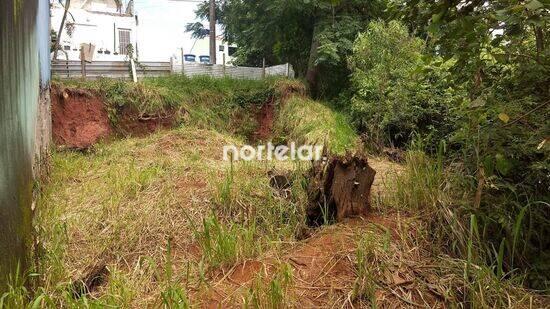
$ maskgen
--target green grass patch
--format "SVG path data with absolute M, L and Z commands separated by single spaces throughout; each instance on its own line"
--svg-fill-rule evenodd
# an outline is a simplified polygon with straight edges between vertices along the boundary
M 77 80 L 57 80 L 52 83 L 60 88 L 64 87 L 91 90 L 104 97 L 111 120 L 115 126 L 124 107 L 144 116 L 175 114 L 178 121 L 197 128 L 212 129 L 242 136 L 248 136 L 256 129 L 252 106 L 259 106 L 276 98 L 282 90 L 280 85 L 294 85 L 294 83 L 278 79 L 252 80 L 224 78 L 213 78 L 206 76 L 187 77 L 182 75 L 171 75 L 162 77 L 145 78 L 136 83 L 132 83 L 127 81 L 107 78 L 87 81 Z
M 291 97 L 281 108 L 276 121 L 276 129 L 279 137 L 289 142 L 293 141 L 300 144 L 323 145 L 332 153 L 339 154 L 343 154 L 347 151 L 353 152 L 358 149 L 359 139 L 353 128 L 351 126 L 347 117 L 343 114 L 333 110 L 325 104 L 308 99 L 299 97 Z

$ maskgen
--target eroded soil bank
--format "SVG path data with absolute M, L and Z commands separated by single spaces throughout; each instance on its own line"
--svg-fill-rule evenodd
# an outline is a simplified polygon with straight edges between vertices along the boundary
M 56 87 L 52 87 L 51 93 L 52 109 L 52 126 L 54 143 L 59 146 L 78 149 L 84 149 L 111 135 L 113 131 L 109 119 L 106 107 L 103 101 L 99 95 L 86 90 L 60 89 Z
M 98 142 L 116 136 L 141 136 L 152 133 L 160 129 L 166 129 L 174 127 L 176 123 L 176 113 L 171 111 L 156 115 L 149 115 L 141 114 L 130 107 L 110 108 L 103 96 L 95 91 L 84 89 L 78 89 L 53 86 L 51 90 L 52 110 L 52 126 L 54 143 L 62 148 L 83 150 L 89 148 Z

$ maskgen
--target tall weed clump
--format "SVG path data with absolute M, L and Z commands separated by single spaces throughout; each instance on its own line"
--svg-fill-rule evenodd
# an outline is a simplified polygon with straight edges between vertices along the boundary
M 421 139 L 417 139 L 411 143 L 410 148 L 405 154 L 405 161 L 403 170 L 391 176 L 388 183 L 389 194 L 384 195 L 385 204 L 410 213 L 418 214 L 426 218 L 427 226 L 426 238 L 438 245 L 432 247 L 434 253 L 451 252 L 460 256 L 466 256 L 468 239 L 467 226 L 464 205 L 464 197 L 459 195 L 463 185 L 456 176 L 456 175 L 444 166 L 445 144 L 441 142 L 434 158 L 423 151 L 425 147 Z
M 515 304 L 530 304 L 534 299 L 520 287 L 526 277 L 516 269 L 511 268 L 507 258 L 514 256 L 514 250 L 522 250 L 519 239 L 522 235 L 520 229 L 526 213 L 522 212 L 515 220 L 514 230 L 509 241 L 504 237 L 497 246 L 492 245 L 483 214 L 475 209 L 470 202 L 474 192 L 470 191 L 465 183 L 460 177 L 460 171 L 443 167 L 444 147 L 440 146 L 435 159 L 420 150 L 423 146 L 416 145 L 406 153 L 404 167 L 401 172 L 393 176 L 388 185 L 390 192 L 385 198 L 385 203 L 399 210 L 420 216 L 423 220 L 422 226 L 417 229 L 421 239 L 420 244 L 440 260 L 445 266 L 440 275 L 446 277 L 450 287 L 463 287 L 459 289 L 452 289 L 448 291 L 450 297 L 459 302 L 484 308 L 495 307 L 508 307 L 511 302 Z
M 211 182 L 216 190 L 212 199 L 214 211 L 222 222 L 232 222 L 239 225 L 243 230 L 249 231 L 250 238 L 246 238 L 237 245 L 245 248 L 253 246 L 256 253 L 266 250 L 273 246 L 277 246 L 283 241 L 293 240 L 305 226 L 305 211 L 303 206 L 306 200 L 306 196 L 301 175 L 303 171 L 301 166 L 297 166 L 295 171 L 288 176 L 292 183 L 292 187 L 281 192 L 271 186 L 267 174 L 266 166 L 262 163 L 238 162 L 232 164 L 222 179 L 213 178 Z

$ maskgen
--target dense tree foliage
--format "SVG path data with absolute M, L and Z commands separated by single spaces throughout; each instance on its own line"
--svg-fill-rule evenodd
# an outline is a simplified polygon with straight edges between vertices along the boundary
M 223 27 L 226 39 L 238 46 L 235 64 L 257 66 L 261 65 L 264 58 L 268 64 L 291 63 L 300 77 L 306 77 L 312 94 L 316 96 L 335 96 L 348 86 L 349 71 L 346 65 L 347 56 L 351 53 L 354 40 L 359 32 L 365 29 L 369 21 L 384 16 L 385 0 L 364 1 L 360 0 L 259 0 L 255 1 L 233 0 L 217 1 L 220 13 L 216 16 Z M 204 19 L 208 18 L 206 2 L 198 8 L 197 15 Z M 200 25 L 190 24 L 187 29 L 195 34 L 201 34 Z
M 368 146 L 379 148 L 391 145 L 406 148 L 413 138 L 422 141 L 426 152 L 433 152 L 441 144 L 447 145 L 445 158 L 461 167 L 454 173 L 464 180 L 462 201 L 457 200 L 456 217 L 466 222 L 473 214 L 480 223 L 479 237 L 485 261 L 492 266 L 497 259 L 504 270 L 519 269 L 528 274 L 528 285 L 538 288 L 549 288 L 550 232 L 550 93 L 550 0 L 438 0 L 390 0 L 386 1 L 336 0 L 317 0 L 263 1 L 227 0 L 220 2 L 220 23 L 224 26 L 226 38 L 239 46 L 237 63 L 259 66 L 263 57 L 270 63 L 291 62 L 301 77 L 307 78 L 312 95 L 326 98 L 349 113 Z
M 535 1 L 393 1 L 390 7 L 394 17 L 408 26 L 410 31 L 423 40 L 411 38 L 404 29 L 394 22 L 388 24 L 372 23 L 367 32 L 359 36 L 349 65 L 352 70 L 353 86 L 349 109 L 370 142 L 403 146 L 403 142 L 409 142 L 413 133 L 423 141 L 427 151 L 437 149 L 437 140 L 444 140 L 449 147 L 447 159 L 461 162 L 467 192 L 471 192 L 471 197 L 461 202 L 460 212 L 464 218 L 475 215 L 482 227 L 480 237 L 484 244 L 485 260 L 492 265 L 498 259 L 497 248 L 502 248 L 503 267 L 509 271 L 519 267 L 528 274 L 527 283 L 533 287 L 545 289 L 549 287 L 548 275 L 550 252 L 550 242 L 546 236 L 550 231 L 550 164 L 548 140 L 550 133 L 550 94 L 549 3 Z

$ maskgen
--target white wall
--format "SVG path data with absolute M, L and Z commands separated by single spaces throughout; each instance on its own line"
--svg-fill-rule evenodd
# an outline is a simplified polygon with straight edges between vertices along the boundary
M 87 0 L 71 0 L 71 7 L 78 9 L 81 9 L 97 11 L 115 13 L 119 13 L 118 8 L 116 4 L 113 0 L 95 0 L 91 1 Z
M 195 11 L 199 2 L 160 0 L 135 0 L 135 7 L 138 25 L 135 17 L 117 16 L 117 9 L 112 0 L 95 0 L 91 1 L 79 0 L 72 0 L 70 12 L 66 22 L 75 22 L 75 30 L 71 37 L 67 35 L 66 29 L 63 30 L 61 46 L 70 45 L 70 51 L 68 51 L 69 60 L 79 60 L 79 48 L 81 43 L 93 43 L 96 47 L 93 60 L 117 61 L 126 60 L 126 55 L 114 55 L 114 52 L 119 52 L 118 39 L 118 28 L 124 28 L 131 29 L 131 41 L 138 50 L 139 61 L 169 61 L 172 56 L 178 66 L 181 62 L 181 48 L 187 54 L 194 54 L 198 57 L 202 55 L 209 56 L 209 39 L 195 40 L 185 30 L 187 23 L 196 22 Z M 63 9 L 57 0 L 52 0 L 52 14 L 51 25 L 53 30 L 57 33 L 63 14 Z M 228 45 L 220 39 L 217 43 L 217 64 L 223 64 L 223 53 L 226 53 L 226 64 L 230 65 L 232 59 L 228 55 Z M 96 53 L 99 49 L 111 51 L 110 55 Z M 89 10 L 101 10 L 110 14 L 97 14 Z M 57 59 L 66 59 L 64 53 L 60 51 Z M 225 45 L 224 51 L 220 53 L 219 48 L 221 44 Z M 217 33 L 221 35 L 222 29 L 217 26 Z M 116 25 L 116 31 L 112 28 Z M 126 8 L 122 8 L 123 13 Z
M 184 54 L 192 54 L 196 55 L 196 61 L 199 62 L 199 56 L 209 56 L 209 38 L 205 38 L 200 40 L 190 39 L 193 44 L 188 49 L 184 48 Z M 229 45 L 221 39 L 217 39 L 216 44 L 216 64 L 223 64 L 223 54 L 225 54 L 226 65 L 232 65 L 232 57 L 228 56 Z M 175 57 L 175 64 L 181 64 L 181 50 L 177 54 L 172 56 Z M 219 45 L 224 46 L 224 51 L 219 51 Z
M 80 8 L 79 1 L 72 3 L 65 23 L 74 23 L 75 27 L 71 36 L 67 35 L 66 26 L 61 37 L 61 47 L 70 46 L 70 50 L 67 52 L 70 60 L 78 60 L 80 54 L 79 49 L 81 43 L 93 43 L 96 47 L 93 60 L 99 60 L 114 61 L 126 59 L 126 55 L 114 55 L 115 52 L 120 52 L 119 47 L 118 28 L 131 29 L 130 41 L 136 46 L 138 34 L 135 17 L 131 16 L 119 16 L 115 13 L 111 12 L 114 8 L 101 5 L 97 6 L 92 5 L 90 8 L 97 9 L 105 7 L 105 10 L 110 14 L 97 14 Z M 57 34 L 64 10 L 60 4 L 56 1 L 52 3 L 51 15 L 51 27 Z M 65 53 L 61 51 L 58 54 L 58 59 L 66 59 Z M 99 50 L 110 51 L 110 55 L 97 53 Z
M 199 40 L 192 39 L 190 33 L 186 33 L 185 30 L 187 23 L 197 22 L 195 11 L 200 2 L 196 1 L 158 0 L 135 0 L 135 5 L 136 13 L 139 17 L 139 32 L 138 43 L 140 51 L 140 61 L 169 61 L 170 57 L 174 57 L 176 65 L 181 63 L 181 48 L 183 48 L 185 54 L 193 54 L 197 56 L 197 62 L 200 55 L 209 55 L 209 42 L 208 38 Z M 218 51 L 217 58 L 217 63 L 222 64 L 222 54 Z M 221 34 L 221 28 L 217 26 L 217 33 Z M 217 45 L 222 44 L 224 42 L 218 41 Z M 230 62 L 229 56 L 225 61 Z M 227 47 L 225 51 L 227 54 Z

